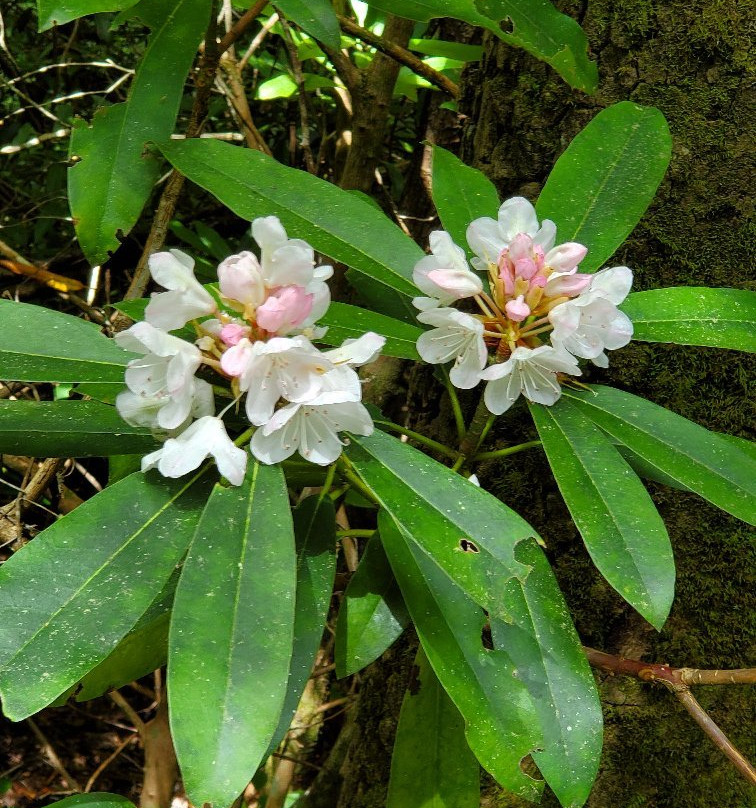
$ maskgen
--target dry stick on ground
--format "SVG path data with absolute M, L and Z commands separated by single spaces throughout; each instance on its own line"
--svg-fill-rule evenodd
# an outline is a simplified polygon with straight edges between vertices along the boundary
M 592 666 L 614 675 L 623 675 L 635 677 L 643 681 L 661 684 L 673 693 L 712 741 L 728 758 L 743 777 L 753 785 L 756 785 L 756 770 L 731 742 L 701 706 L 690 691 L 689 684 L 709 684 L 756 683 L 756 669 L 741 669 L 728 671 L 675 668 L 666 665 L 623 658 L 589 648 L 583 648 L 587 658 Z
M 208 110 L 211 93 L 221 56 L 241 35 L 267 4 L 267 0 L 258 0 L 239 20 L 220 42 L 216 43 L 216 25 L 214 12 L 205 39 L 205 46 L 195 83 L 196 93 L 187 132 L 187 138 L 196 137 L 200 134 Z M 148 264 L 149 256 L 163 246 L 184 182 L 184 176 L 173 169 L 162 193 L 154 219 L 141 256 L 124 299 L 129 300 L 144 296 L 150 278 Z M 114 330 L 121 330 L 130 323 L 130 318 L 119 314 L 114 319 Z

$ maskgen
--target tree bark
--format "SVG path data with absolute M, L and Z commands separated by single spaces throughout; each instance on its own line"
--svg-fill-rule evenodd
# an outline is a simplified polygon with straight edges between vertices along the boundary
M 485 60 L 467 74 L 461 110 L 469 115 L 461 157 L 489 175 L 504 198 L 518 194 L 535 200 L 550 168 L 575 134 L 600 110 L 623 99 L 660 108 L 669 122 L 674 142 L 671 167 L 650 210 L 607 266 L 626 264 L 635 270 L 635 290 L 678 285 L 747 287 L 753 283 L 743 272 L 755 245 L 748 221 L 755 145 L 749 135 L 747 92 L 749 40 L 743 24 L 747 8 L 735 0 L 654 1 L 644 0 L 562 2 L 562 9 L 581 20 L 600 70 L 599 90 L 593 98 L 570 90 L 547 66 L 491 37 L 486 39 Z M 744 525 L 696 497 L 659 486 L 649 486 L 670 532 L 678 570 L 676 598 L 670 619 L 660 635 L 635 614 L 601 578 L 587 556 L 541 456 L 536 453 L 483 467 L 478 474 L 484 484 L 540 530 L 583 641 L 610 652 L 683 666 L 736 668 L 750 664 L 747 654 L 754 640 L 753 622 L 742 618 L 753 613 L 753 553 Z M 667 808 L 748 807 L 753 796 L 730 763 L 713 748 L 672 696 L 634 681 L 601 675 L 601 689 L 605 715 L 605 745 L 599 777 L 587 808 L 629 804 Z M 611 356 L 609 373 L 595 378 L 645 397 L 714 430 L 748 437 L 754 423 L 745 381 L 754 366 L 752 358 L 730 351 L 634 343 Z M 697 688 L 696 695 L 744 754 L 753 759 L 753 688 L 735 686 L 724 688 Z M 490 788 L 488 805 L 526 806 Z M 512 419 L 502 420 L 489 444 L 511 438 Z M 525 440 L 531 428 L 524 416 L 518 424 Z M 541 804 L 549 808 L 559 805 L 549 793 Z

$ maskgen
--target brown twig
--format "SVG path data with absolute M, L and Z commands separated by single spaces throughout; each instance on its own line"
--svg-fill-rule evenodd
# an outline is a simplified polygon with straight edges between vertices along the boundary
M 339 15 L 338 17 L 341 28 L 345 33 L 354 36 L 375 48 L 429 81 L 455 99 L 459 98 L 460 93 L 459 86 L 441 73 L 428 65 L 408 50 L 373 33 L 347 18 Z
M 301 143 L 308 173 L 317 174 L 317 167 L 312 153 L 310 140 L 308 100 L 305 90 L 305 81 L 302 70 L 302 65 L 298 55 L 296 46 L 293 40 L 289 26 L 285 19 L 281 17 L 280 22 L 287 51 L 297 87 L 297 94 L 300 117 L 301 135 Z
M 85 793 L 90 792 L 95 782 L 106 768 L 118 757 L 128 744 L 132 743 L 139 736 L 136 734 L 132 734 L 118 744 L 116 748 L 95 770 L 88 780 L 84 788 Z
M 218 45 L 218 56 L 222 55 L 227 49 L 233 45 L 249 26 L 263 10 L 268 3 L 268 0 L 257 0 L 257 2 L 246 11 L 220 41 Z
M 140 736 L 144 736 L 145 727 L 145 723 L 128 701 L 123 696 L 118 690 L 113 690 L 108 694 L 112 701 L 123 711 L 126 716 L 132 723 Z
M 68 787 L 80 793 L 81 788 L 76 779 L 72 777 L 65 767 L 49 741 L 37 725 L 32 718 L 26 718 L 27 723 L 41 744 L 45 754 L 51 764 L 65 781 Z
M 686 668 L 675 668 L 663 664 L 643 662 L 609 654 L 591 648 L 583 647 L 589 663 L 593 666 L 614 675 L 630 676 L 648 682 L 662 684 L 675 695 L 714 744 L 732 763 L 741 775 L 753 785 L 756 785 L 756 770 L 732 743 L 701 706 L 690 691 L 689 684 L 712 684 L 753 683 L 756 679 L 756 669 L 744 669 L 728 671 L 701 670 Z

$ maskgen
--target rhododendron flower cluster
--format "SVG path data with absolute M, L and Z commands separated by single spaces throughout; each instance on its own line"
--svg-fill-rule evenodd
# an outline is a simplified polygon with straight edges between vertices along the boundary
M 452 384 L 465 390 L 487 380 L 484 401 L 490 413 L 503 414 L 522 394 L 530 401 L 551 405 L 561 396 L 561 377 L 582 375 L 577 359 L 586 359 L 603 368 L 609 364 L 605 352 L 625 346 L 632 337 L 632 322 L 617 307 L 631 290 L 632 271 L 624 266 L 605 269 L 592 275 L 576 271 L 588 250 L 576 241 L 555 246 L 556 226 L 548 219 L 539 224 L 535 210 L 529 201 L 519 196 L 502 203 L 496 220 L 485 216 L 470 223 L 465 236 L 475 256 L 468 265 L 464 251 L 442 230 L 430 234 L 431 253 L 415 264 L 414 282 L 426 296 L 414 298 L 419 321 L 433 327 L 418 338 L 417 351 L 425 361 L 435 364 L 455 362 L 449 373 Z M 477 311 L 462 311 L 450 305 L 466 299 L 476 303 Z M 487 278 L 488 288 L 484 286 L 482 276 Z
M 297 452 L 315 464 L 328 465 L 339 457 L 343 444 L 337 433 L 345 430 L 368 436 L 373 430 L 373 421 L 361 401 L 361 384 L 355 368 L 374 360 L 386 340 L 371 331 L 332 350 L 321 351 L 311 342 L 326 333 L 315 325 L 331 304 L 327 280 L 333 272 L 331 266 L 315 266 L 313 248 L 303 240 L 289 238 L 279 220 L 272 216 L 254 220 L 251 231 L 261 250 L 260 259 L 248 250 L 226 258 L 218 267 L 219 301 L 195 279 L 192 259 L 179 250 L 157 253 L 149 258 L 150 274 L 166 291 L 153 294 L 145 310 L 145 320 L 116 335 L 119 346 L 143 355 L 129 362 L 125 375 L 126 389 L 115 401 L 121 416 L 131 424 L 150 427 L 166 439 L 161 448 L 143 458 L 142 471 L 155 467 L 166 477 L 179 477 L 196 468 L 211 454 L 221 474 L 234 484 L 242 484 L 248 453 L 232 440 L 221 417 L 246 395 L 244 409 L 250 424 L 256 428 L 250 442 L 251 453 L 263 463 L 275 464 Z M 214 384 L 226 383 L 232 403 L 216 415 L 215 393 L 209 380 L 195 376 L 203 366 Z M 193 343 L 168 333 L 191 322 L 197 336 Z

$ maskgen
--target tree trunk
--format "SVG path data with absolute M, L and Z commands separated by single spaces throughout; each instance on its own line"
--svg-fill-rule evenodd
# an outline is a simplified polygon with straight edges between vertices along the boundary
M 744 24 L 748 8 L 735 0 L 589 0 L 560 4 L 584 26 L 601 73 L 599 89 L 593 98 L 569 89 L 549 67 L 487 35 L 484 60 L 464 74 L 461 110 L 467 116 L 460 156 L 489 175 L 504 198 L 519 194 L 535 200 L 553 163 L 572 138 L 601 109 L 624 99 L 660 108 L 669 121 L 674 141 L 672 164 L 652 208 L 608 266 L 626 264 L 635 269 L 635 290 L 677 285 L 747 286 L 744 270 L 754 242 L 746 221 L 750 189 L 746 180 L 753 156 L 746 99 L 749 44 Z M 529 520 L 547 540 L 548 552 L 584 643 L 609 652 L 680 666 L 735 668 L 753 664 L 746 654 L 753 643 L 753 555 L 744 526 L 697 497 L 660 486 L 649 486 L 671 534 L 678 571 L 676 601 L 666 627 L 659 635 L 609 587 L 589 560 L 540 452 L 531 452 L 480 467 L 482 484 Z M 605 716 L 605 744 L 600 774 L 588 803 L 589 808 L 749 808 L 748 786 L 701 732 L 670 693 L 627 679 L 611 679 L 598 677 Z M 745 404 L 747 374 L 754 362 L 734 352 L 636 343 L 611 355 L 611 368 L 600 380 L 648 398 L 714 430 L 747 436 L 754 417 Z M 754 758 L 752 687 L 697 687 L 696 696 L 744 754 Z M 340 771 L 343 795 L 361 794 L 359 808 L 384 808 L 388 762 L 373 758 L 371 775 L 348 750 Z M 525 412 L 500 419 L 486 447 L 536 437 Z M 382 726 L 381 744 L 371 746 L 371 755 L 390 754 L 386 738 L 397 717 L 378 700 L 363 706 L 360 721 L 371 727 Z M 429 373 L 413 375 L 429 388 L 417 396 L 424 420 L 440 417 L 438 388 Z M 528 806 L 487 781 L 482 806 Z M 382 673 L 375 666 L 370 673 L 370 687 L 380 693 L 380 677 L 395 683 L 396 658 Z M 559 804 L 547 789 L 542 805 L 551 808 Z M 365 732 L 355 732 L 352 744 L 365 742 Z
M 520 194 L 535 200 L 551 166 L 572 138 L 599 110 L 624 99 L 660 108 L 669 122 L 674 142 L 672 164 L 651 209 L 607 266 L 625 264 L 635 269 L 635 290 L 677 285 L 748 286 L 744 270 L 753 252 L 753 237 L 747 219 L 754 150 L 747 109 L 748 36 L 743 25 L 746 5 L 726 0 L 651 2 L 647 0 L 591 0 L 586 3 L 563 3 L 561 8 L 581 20 L 600 68 L 600 88 L 593 98 L 570 90 L 546 65 L 489 37 L 483 62 L 468 73 L 462 110 L 469 115 L 461 157 L 488 174 L 504 198 Z M 678 571 L 675 605 L 665 629 L 659 635 L 625 604 L 594 570 L 541 457 L 534 455 L 480 469 L 482 483 L 532 522 L 547 540 L 548 552 L 584 643 L 612 652 L 682 666 L 736 668 L 753 664 L 748 655 L 753 643 L 753 594 L 753 551 L 744 525 L 693 495 L 650 485 L 672 539 Z M 601 772 L 588 803 L 589 808 L 632 805 L 659 808 L 748 808 L 753 796 L 727 760 L 713 746 L 669 693 L 626 679 L 600 677 L 606 727 Z M 746 436 L 754 421 L 744 382 L 754 365 L 752 358 L 729 351 L 636 343 L 612 355 L 606 382 L 647 398 L 714 430 Z M 753 687 L 697 688 L 699 699 L 742 752 L 753 759 Z M 524 802 L 501 797 L 492 787 L 489 805 L 525 806 Z M 507 440 L 504 423 L 491 440 Z M 559 805 L 552 795 L 545 796 L 543 806 Z

